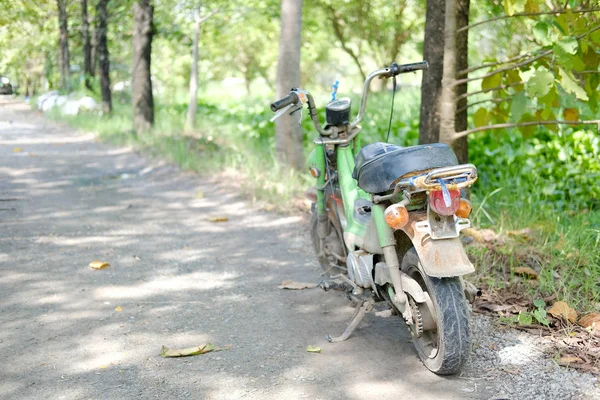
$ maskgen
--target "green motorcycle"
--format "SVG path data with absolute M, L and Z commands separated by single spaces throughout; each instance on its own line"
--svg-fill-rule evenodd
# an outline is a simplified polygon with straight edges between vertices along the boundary
M 384 143 L 373 143 L 362 147 L 359 139 L 360 123 L 365 113 L 370 83 L 375 77 L 388 78 L 404 73 L 428 69 L 426 61 L 404 65 L 393 64 L 389 67 L 372 72 L 366 79 L 359 111 L 354 120 L 350 120 L 351 103 L 349 99 L 332 100 L 326 107 L 326 124 L 322 126 L 318 118 L 313 98 L 309 92 L 295 87 L 286 97 L 271 104 L 271 110 L 277 113 L 272 120 L 284 114 L 299 111 L 306 104 L 319 137 L 313 141 L 316 146 L 309 159 L 309 170 L 317 182 L 313 194 L 313 215 L 311 227 L 313 242 L 325 279 L 321 284 L 322 289 L 343 289 L 356 306 L 354 315 L 346 331 L 339 337 L 327 337 L 331 343 L 346 340 L 377 301 L 386 301 L 395 313 L 402 316 L 409 328 L 418 354 L 428 369 L 437 374 L 454 374 L 460 371 L 470 353 L 470 333 L 467 300 L 475 295 L 476 289 L 462 280 L 461 276 L 474 272 L 474 267 L 467 257 L 458 233 L 471 225 L 468 217 L 471 210 L 470 202 L 461 196 L 461 190 L 470 187 L 477 179 L 477 168 L 470 164 L 459 165 L 452 149 L 443 143 L 405 147 Z

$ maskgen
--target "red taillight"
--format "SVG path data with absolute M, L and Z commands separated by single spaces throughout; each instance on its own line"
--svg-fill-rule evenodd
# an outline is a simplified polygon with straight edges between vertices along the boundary
M 429 204 L 432 210 L 438 214 L 445 216 L 450 216 L 455 214 L 459 207 L 460 199 L 460 190 L 457 189 L 453 190 L 448 190 L 448 195 L 446 199 L 444 198 L 444 194 L 442 190 L 430 191 L 429 194 Z

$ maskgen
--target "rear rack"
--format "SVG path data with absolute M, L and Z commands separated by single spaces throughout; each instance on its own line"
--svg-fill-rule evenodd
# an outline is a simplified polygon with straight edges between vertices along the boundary
M 419 190 L 441 190 L 442 186 L 439 180 L 442 180 L 447 188 L 451 190 L 455 189 L 459 189 L 470 186 L 477 180 L 477 168 L 472 164 L 462 164 L 462 165 L 438 168 L 419 175 L 408 178 L 402 179 L 395 185 L 394 190 L 391 194 L 381 196 L 377 195 L 373 195 L 373 202 L 377 204 L 395 197 L 400 191 L 407 188 L 411 188 Z

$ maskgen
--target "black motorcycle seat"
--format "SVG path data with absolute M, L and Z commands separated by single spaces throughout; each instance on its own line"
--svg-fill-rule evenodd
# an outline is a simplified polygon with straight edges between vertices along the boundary
M 358 181 L 358 186 L 366 192 L 375 194 L 387 192 L 392 189 L 397 180 L 409 174 L 414 174 L 436 168 L 458 165 L 457 159 L 453 151 L 448 145 L 439 143 L 404 147 L 378 142 L 364 146 L 359 152 L 355 160 L 355 166 L 352 177 Z

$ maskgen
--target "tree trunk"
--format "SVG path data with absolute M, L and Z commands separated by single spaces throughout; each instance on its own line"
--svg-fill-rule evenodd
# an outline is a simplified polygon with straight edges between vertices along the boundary
M 457 34 L 456 40 L 457 62 L 456 71 L 461 71 L 468 68 L 468 29 Z M 456 114 L 455 129 L 457 133 L 468 129 L 467 112 L 467 97 L 458 101 L 456 107 L 457 110 L 465 109 Z M 469 21 L 470 0 L 457 0 L 457 15 L 456 24 L 457 29 L 468 25 Z M 457 139 L 452 143 L 452 147 L 457 156 L 459 163 L 468 163 L 468 144 L 467 135 Z M 456 95 L 459 96 L 467 92 L 468 86 L 467 84 L 456 86 Z
M 291 88 L 300 86 L 300 60 L 302 17 L 302 0 L 282 0 L 281 7 L 281 25 L 277 73 L 277 97 L 281 98 L 287 95 Z M 304 167 L 304 158 L 301 127 L 298 122 L 299 116 L 296 114 L 292 116 L 286 115 L 276 120 L 276 152 L 279 159 L 293 168 L 300 169 Z
M 153 35 L 153 7 L 150 0 L 136 0 L 133 5 L 134 21 L 133 46 L 133 69 L 132 76 L 133 80 L 132 89 L 134 128 L 138 133 L 149 130 L 154 122 L 154 108 L 152 92 L 151 71 L 151 47 Z
M 200 20 L 198 17 L 195 22 L 194 31 L 193 46 L 192 53 L 193 57 L 190 74 L 189 95 L 189 101 L 187 111 L 187 115 L 185 128 L 188 132 L 194 129 L 196 124 L 197 104 L 198 82 L 198 60 L 199 58 L 198 49 L 200 26 Z
M 440 142 L 452 145 L 454 140 L 455 132 L 456 95 L 454 84 L 456 77 L 456 62 L 457 58 L 456 49 L 456 0 L 446 0 L 445 9 L 444 48 L 443 64 L 442 89 L 440 99 Z
M 82 22 L 81 29 L 83 48 L 84 68 L 83 66 L 84 80 L 86 88 L 91 89 L 91 84 L 90 80 L 92 75 L 91 64 L 91 47 L 89 29 L 89 24 L 87 10 L 87 0 L 81 0 L 82 16 Z
M 427 0 L 424 45 L 423 58 L 429 62 L 429 69 L 423 72 L 422 78 L 421 93 L 420 123 L 419 134 L 419 143 L 424 144 L 435 143 L 439 141 L 440 118 L 439 111 L 439 105 L 441 93 L 441 84 L 443 72 L 443 46 L 439 45 L 443 43 L 444 37 L 445 14 L 444 9 L 445 0 Z
M 66 0 L 57 0 L 59 23 L 59 58 L 58 62 L 60 75 L 60 88 L 65 91 L 69 91 L 70 87 L 70 68 L 68 42 L 68 18 L 66 10 Z
M 107 23 L 108 19 L 107 4 L 109 0 L 98 0 L 96 11 L 97 19 L 97 53 L 98 59 L 100 80 L 102 103 L 102 108 L 104 112 L 109 113 L 112 111 L 112 106 L 110 82 L 110 70 L 109 53 L 107 45 Z

